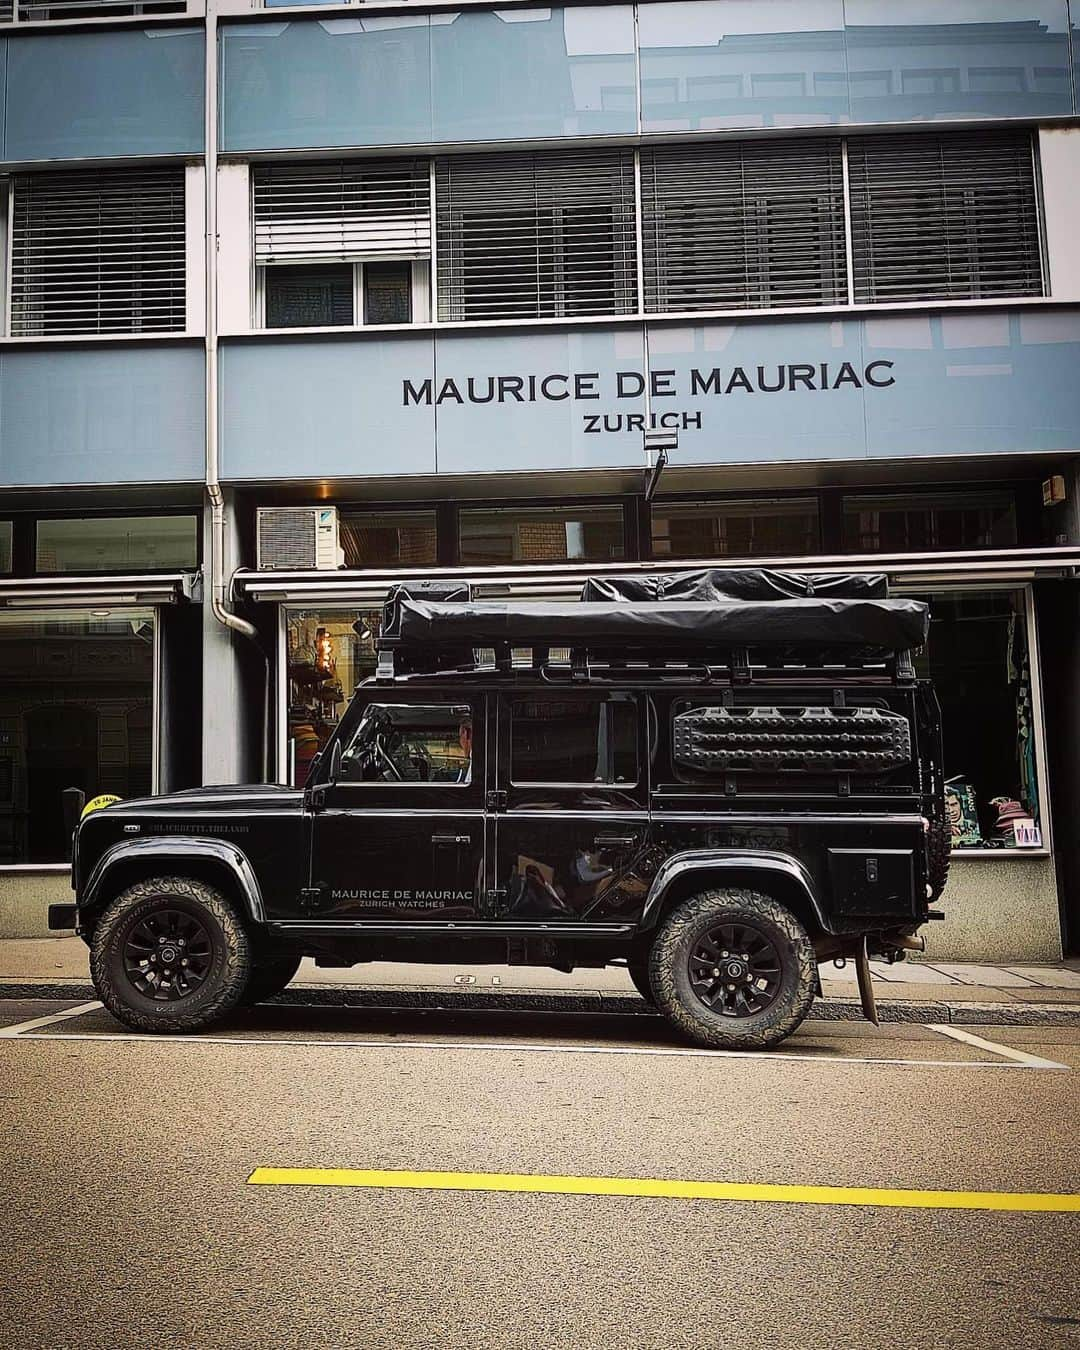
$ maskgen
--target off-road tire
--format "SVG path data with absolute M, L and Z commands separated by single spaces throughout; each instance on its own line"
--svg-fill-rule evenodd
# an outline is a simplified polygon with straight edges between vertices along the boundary
M 135 883 L 110 903 L 95 927 L 90 954 L 91 977 L 100 1000 L 117 1019 L 140 1032 L 181 1033 L 202 1029 L 232 1011 L 243 995 L 251 972 L 251 946 L 249 937 L 235 910 L 219 892 L 202 882 L 185 877 L 162 876 Z M 188 914 L 202 926 L 210 940 L 210 968 L 201 983 L 187 995 L 160 1003 L 140 992 L 125 971 L 124 952 L 128 937 L 139 924 L 158 911 L 166 909 Z
M 796 1030 L 813 1004 L 817 966 L 812 942 L 799 920 L 786 908 L 767 895 L 746 889 L 707 890 L 685 900 L 666 917 L 650 952 L 650 977 L 657 1007 L 680 1031 L 702 1046 L 721 1049 L 768 1049 L 778 1044 Z M 697 942 L 718 925 L 728 923 L 753 927 L 772 943 L 779 959 L 779 988 L 772 1002 L 758 1013 L 735 1017 L 713 1011 L 699 998 L 691 983 L 689 962 Z
M 927 837 L 928 879 L 931 891 L 930 897 L 931 903 L 936 902 L 944 890 L 948 879 L 951 857 L 951 830 L 947 819 L 931 821 Z
M 281 957 L 257 959 L 252 967 L 247 986 L 240 1001 L 245 1006 L 255 1005 L 273 998 L 282 992 L 295 976 L 302 960 L 300 956 L 289 955 Z
M 649 971 L 649 958 L 647 953 L 639 957 L 628 958 L 627 967 L 630 978 L 635 988 L 643 1000 L 651 1006 L 655 1006 L 656 1001 L 652 989 Z

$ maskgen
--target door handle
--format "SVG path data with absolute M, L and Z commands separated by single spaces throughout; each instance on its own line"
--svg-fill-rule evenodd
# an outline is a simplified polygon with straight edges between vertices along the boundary
M 432 836 L 432 845 L 443 845 L 463 847 L 471 843 L 471 836 L 463 835 L 441 834 L 436 834 Z
M 611 835 L 597 835 L 593 841 L 594 847 L 601 849 L 609 849 L 619 847 L 632 847 L 638 843 L 638 837 L 626 835 L 619 836 Z

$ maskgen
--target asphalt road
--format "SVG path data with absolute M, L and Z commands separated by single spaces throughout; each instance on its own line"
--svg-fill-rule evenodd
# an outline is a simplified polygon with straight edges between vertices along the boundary
M 1080 1213 L 990 1210 L 856 1204 L 447 1190 L 366 1186 L 249 1185 L 257 1167 L 661 1179 L 962 1192 L 1080 1193 L 1080 1030 L 970 1029 L 1013 1057 L 924 1028 L 811 1023 L 776 1053 L 739 1058 L 691 1051 L 651 1018 L 280 1008 L 253 1009 L 206 1038 L 132 1039 L 100 1009 L 33 1027 L 71 1004 L 0 1004 L 0 1127 L 6 1161 L 0 1179 L 0 1339 L 8 1350 L 110 1350 L 114 1347 L 520 1347 L 524 1350 L 700 1347 L 1080 1347 Z

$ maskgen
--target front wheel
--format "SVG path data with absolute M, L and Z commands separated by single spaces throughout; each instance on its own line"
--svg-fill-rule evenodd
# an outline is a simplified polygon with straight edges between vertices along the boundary
M 251 966 L 250 938 L 234 909 L 223 896 L 206 884 L 189 878 L 165 876 L 136 883 L 111 902 L 94 929 L 90 957 L 91 975 L 100 1000 L 116 1018 L 140 1032 L 177 1033 L 200 1029 L 225 1016 L 239 1001 L 247 985 Z
M 652 948 L 650 959 L 651 986 L 658 1007 L 674 1025 L 699 1044 L 718 1049 L 764 1049 L 777 1045 L 798 1027 L 813 1003 L 817 967 L 812 943 L 804 928 L 790 911 L 767 895 L 744 889 L 709 890 L 687 899 L 667 917 Z

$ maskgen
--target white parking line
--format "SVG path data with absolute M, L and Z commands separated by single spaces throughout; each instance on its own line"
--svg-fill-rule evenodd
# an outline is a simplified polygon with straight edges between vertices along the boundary
M 0 1029 L 0 1039 L 14 1039 L 28 1033 L 68 1019 L 103 1008 L 102 1002 L 94 1001 L 76 1006 L 60 1012 L 30 1020 Z
M 953 1026 L 941 1024 L 928 1024 L 928 1029 L 983 1050 L 987 1050 L 1011 1060 L 1024 1067 L 1039 1069 L 1061 1069 L 1069 1067 L 1060 1063 L 1013 1048 L 988 1041 L 969 1032 Z
M 646 1057 L 736 1059 L 795 1062 L 822 1065 L 843 1064 L 1009 1070 L 1067 1070 L 1068 1066 L 1018 1052 L 1011 1052 L 985 1041 L 980 1045 L 1007 1058 L 991 1060 L 945 1060 L 868 1056 L 812 1055 L 781 1051 L 733 1051 L 669 1047 L 582 1045 L 540 1045 L 527 1043 L 474 1041 L 414 1041 L 401 1038 L 378 1040 L 347 1038 L 324 1039 L 260 1038 L 184 1035 L 160 1035 L 130 1032 L 78 1033 L 27 1031 L 12 1037 L 9 1030 L 8 1038 L 22 1041 L 151 1042 L 161 1047 L 172 1045 L 223 1045 L 241 1047 L 307 1048 L 367 1050 L 462 1051 L 508 1053 L 637 1056 Z

